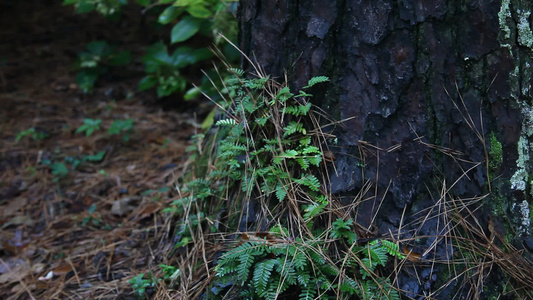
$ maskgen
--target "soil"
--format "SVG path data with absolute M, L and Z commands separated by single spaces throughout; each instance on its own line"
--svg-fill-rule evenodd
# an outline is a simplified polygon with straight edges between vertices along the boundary
M 151 16 L 142 16 L 141 8 L 132 8 L 124 13 L 120 21 L 110 21 L 96 14 L 77 15 L 72 7 L 61 6 L 61 1 L 3 1 L 0 5 L 0 148 L 0 299 L 137 299 L 129 280 L 142 273 L 162 278 L 160 264 L 174 264 L 169 259 L 174 243 L 170 218 L 162 210 L 178 197 L 174 184 L 186 166 L 185 149 L 191 136 L 198 131 L 196 124 L 201 121 L 194 117 L 199 107 L 184 104 L 176 99 L 173 109 L 163 111 L 153 92 L 138 93 L 136 87 L 144 69 L 139 59 L 144 47 L 169 34 L 144 25 Z M 87 43 L 97 40 L 105 40 L 121 49 L 131 51 L 134 61 L 126 67 L 113 71 L 101 78 L 92 94 L 83 94 L 76 83 L 73 66 L 79 52 L 83 51 Z M 114 121 L 132 119 L 134 124 L 129 136 L 106 133 Z M 161 282 L 147 288 L 146 295 L 153 298 L 176 298 Z M 101 120 L 100 128 L 89 136 L 77 130 L 86 119 Z

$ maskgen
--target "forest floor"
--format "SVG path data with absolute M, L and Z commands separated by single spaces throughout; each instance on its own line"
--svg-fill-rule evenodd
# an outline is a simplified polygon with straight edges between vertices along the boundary
M 2 42 L 0 49 L 0 299 L 136 299 L 132 286 L 128 281 L 142 273 L 150 280 L 162 277 L 160 264 L 172 264 L 166 260 L 174 245 L 169 218 L 163 218 L 161 211 L 178 196 L 173 186 L 183 172 L 186 161 L 184 155 L 189 139 L 197 130 L 193 109 L 190 104 L 186 111 L 163 111 L 156 101 L 155 93 L 137 93 L 137 84 L 142 75 L 142 65 L 135 64 L 100 81 L 92 95 L 83 94 L 76 84 L 72 67 L 75 59 L 88 42 L 101 39 L 141 52 L 140 45 L 149 45 L 144 39 L 157 40 L 157 36 L 150 36 L 126 16 L 114 24 L 96 15 L 76 15 L 71 7 L 61 7 L 57 1 L 23 1 L 8 3 L 0 9 L 0 34 Z M 172 294 L 154 282 L 144 281 L 147 294 L 169 299 Z M 106 132 L 115 121 L 133 119 L 133 126 L 119 135 Z M 86 119 L 101 120 L 99 128 L 89 135 L 77 131 Z

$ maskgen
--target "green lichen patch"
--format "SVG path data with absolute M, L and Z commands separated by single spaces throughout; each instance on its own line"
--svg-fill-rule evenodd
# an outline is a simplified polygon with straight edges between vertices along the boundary
M 497 139 L 494 133 L 491 133 L 490 138 L 489 164 L 489 171 L 492 173 L 496 172 L 500 167 L 503 161 L 503 154 L 502 145 Z
M 512 18 L 510 7 L 510 0 L 503 0 L 501 6 L 500 10 L 498 14 L 500 27 L 503 33 L 503 39 L 508 40 L 506 39 L 510 39 L 511 35 L 511 30 L 508 24 L 508 20 Z M 502 46 L 506 46 L 503 43 Z
M 525 10 L 519 10 L 517 11 L 518 15 L 518 22 L 517 26 L 518 30 L 518 42 L 522 45 L 527 47 L 533 49 L 533 33 L 530 26 L 529 20 L 530 14 L 531 16 L 531 11 Z

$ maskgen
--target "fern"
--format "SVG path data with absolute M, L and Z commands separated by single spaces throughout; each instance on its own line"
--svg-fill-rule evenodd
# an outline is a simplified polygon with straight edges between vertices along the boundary
M 299 296 L 299 299 L 302 300 L 314 300 L 317 292 L 315 287 L 309 286 L 305 287 L 307 288 L 302 289 L 302 291 Z
M 268 76 L 266 77 L 261 78 L 246 80 L 244 82 L 244 86 L 254 90 L 258 90 L 263 89 L 264 85 L 269 81 L 270 77 Z
M 318 215 L 322 213 L 327 205 L 328 204 L 314 203 L 313 204 L 307 205 L 304 208 L 305 213 L 304 214 L 304 221 L 308 222 L 310 221 Z
M 360 295 L 360 288 L 356 281 L 353 279 L 346 276 L 342 281 L 339 287 L 341 291 L 348 294 L 349 295 Z
M 405 255 L 400 252 L 398 244 L 395 243 L 387 240 L 381 240 L 382 247 L 388 252 L 388 254 L 394 257 L 399 257 L 397 258 L 404 259 L 405 257 Z
M 295 95 L 291 93 L 289 87 L 285 86 L 285 87 L 279 90 L 275 98 L 270 102 L 269 101 L 269 105 L 274 105 L 275 103 L 275 101 L 279 101 L 280 103 L 284 103 L 289 99 Z
M 243 69 L 235 68 L 228 68 L 228 71 L 239 77 L 244 77 L 245 71 L 241 70 Z
M 254 261 L 254 253 L 245 253 L 240 256 L 239 257 L 239 262 L 240 262 L 239 266 L 237 270 L 237 274 L 238 274 L 237 278 L 241 283 L 242 286 L 248 279 L 250 269 Z
M 320 182 L 319 181 L 314 175 L 310 174 L 305 174 L 299 179 L 293 179 L 293 181 L 299 184 L 303 185 L 307 187 L 313 191 L 319 191 L 320 186 Z
M 218 126 L 233 126 L 237 124 L 235 120 L 230 118 L 226 119 L 222 119 L 217 121 L 215 125 Z
M 306 130 L 304 128 L 302 123 L 294 122 L 296 121 L 291 121 L 284 129 L 284 137 L 291 135 L 297 132 L 304 134 L 306 134 Z
M 263 261 L 256 264 L 254 269 L 253 276 L 253 283 L 258 295 L 263 296 L 269 290 L 267 289 L 270 277 L 272 275 L 272 271 L 276 263 L 276 259 L 268 259 L 270 260 Z
M 299 158 L 295 158 L 295 159 L 301 167 L 303 170 L 307 170 L 310 166 L 309 160 L 305 157 L 297 157 Z
M 373 261 L 371 262 L 376 265 L 380 265 L 385 266 L 386 263 L 389 257 L 386 248 L 381 246 L 381 245 L 378 240 L 376 240 L 371 242 L 367 245 L 369 256 Z
M 322 161 L 322 156 L 319 154 L 318 154 L 314 156 L 309 156 L 305 158 L 309 161 L 310 165 L 311 164 L 318 167 Z
M 186 196 L 173 202 L 174 211 L 183 214 L 186 206 L 199 216 L 195 221 L 195 231 L 209 227 L 207 221 L 217 219 L 227 221 L 228 231 L 241 226 L 243 216 L 233 208 L 253 198 L 261 199 L 263 219 L 284 218 L 289 217 L 289 212 L 278 209 L 287 205 L 275 203 L 290 200 L 292 210 L 302 215 L 306 225 L 315 235 L 312 240 L 305 236 L 290 236 L 306 230 L 294 230 L 290 232 L 279 224 L 267 234 L 287 239 L 282 241 L 268 237 L 263 240 L 252 239 L 243 241 L 220 257 L 215 268 L 219 297 L 223 289 L 240 290 L 231 296 L 246 299 L 273 299 L 297 292 L 300 299 L 333 298 L 399 299 L 399 294 L 387 280 L 372 273 L 378 268 L 386 265 L 389 257 L 403 257 L 395 243 L 383 240 L 373 241 L 364 246 L 353 245 L 357 238 L 352 229 L 354 224 L 351 219 L 338 219 L 333 222 L 331 228 L 320 230 L 313 228 L 313 223 L 322 224 L 329 216 L 323 216 L 330 204 L 327 197 L 321 190 L 320 180 L 312 173 L 324 166 L 322 150 L 317 146 L 322 143 L 315 134 L 308 134 L 305 124 L 313 124 L 307 120 L 313 106 L 306 98 L 313 96 L 304 90 L 328 81 L 329 77 L 321 76 L 311 78 L 306 86 L 295 95 L 288 86 L 272 83 L 269 77 L 248 79 L 241 69 L 230 69 L 235 78 L 226 81 L 225 92 L 232 101 L 223 101 L 219 104 L 231 113 L 216 121 L 216 139 L 202 146 L 201 141 L 189 149 L 191 156 L 209 157 L 206 163 L 202 162 L 201 178 L 189 182 L 184 189 Z M 346 251 L 349 258 L 328 256 Z M 210 213 L 200 216 L 196 210 L 206 208 Z M 233 202 L 211 201 L 236 197 Z M 224 211 L 222 218 L 212 216 L 217 211 Z M 186 233 L 180 233 L 191 237 L 194 233 L 188 228 Z M 182 222 L 181 226 L 186 229 L 193 224 Z M 331 245 L 339 248 L 334 251 Z M 346 250 L 351 246 L 352 252 Z M 267 217 L 270 210 L 273 214 Z
M 308 84 L 303 88 L 309 88 L 319 83 L 325 82 L 329 81 L 329 78 L 325 76 L 318 76 L 311 78 L 308 82 Z
M 280 182 L 278 182 L 278 185 L 276 187 L 276 196 L 279 201 L 279 202 L 283 201 L 287 194 L 287 192 L 285 186 Z
M 284 108 L 283 112 L 289 114 L 296 116 L 303 116 L 307 115 L 311 107 L 311 103 L 307 103 L 306 105 L 288 106 Z

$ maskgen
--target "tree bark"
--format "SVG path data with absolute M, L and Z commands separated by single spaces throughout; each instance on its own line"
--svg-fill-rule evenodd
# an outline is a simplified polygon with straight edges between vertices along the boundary
M 312 76 L 327 75 L 332 79 L 325 89 L 315 91 L 312 101 L 343 124 L 332 129 L 339 141 L 329 146 L 336 158 L 330 190 L 349 203 L 360 191 L 367 180 L 374 183 L 371 198 L 358 208 L 357 221 L 367 227 L 374 225 L 383 233 L 396 230 L 420 217 L 416 213 L 437 204 L 442 189 L 448 190 L 455 199 L 477 199 L 484 195 L 482 214 L 502 223 L 516 244 L 530 244 L 530 212 L 533 172 L 529 157 L 533 150 L 533 96 L 532 86 L 533 45 L 531 0 L 480 1 L 366 0 L 333 1 L 329 0 L 279 0 L 275 1 L 241 0 L 240 13 L 240 47 L 272 76 L 282 78 L 287 73 L 291 87 L 303 87 Z M 407 238 L 415 235 L 408 230 L 415 230 L 417 235 L 437 236 L 441 233 L 437 219 L 404 228 L 400 237 Z M 429 278 L 427 286 L 405 278 L 399 287 L 418 293 L 429 289 L 434 279 Z M 441 245 L 434 255 L 450 257 L 445 245 Z M 429 248 L 434 239 L 425 239 L 418 246 Z M 250 68 L 243 59 L 243 68 Z

